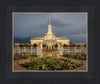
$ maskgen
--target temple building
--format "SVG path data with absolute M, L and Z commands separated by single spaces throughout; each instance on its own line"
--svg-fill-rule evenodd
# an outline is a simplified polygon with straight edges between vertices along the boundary
M 60 46 L 61 45 L 65 44 L 69 45 L 69 41 L 70 41 L 68 38 L 64 37 L 57 37 L 56 38 L 55 33 L 52 32 L 52 25 L 50 23 L 50 17 L 49 19 L 48 32 L 44 34 L 46 35 L 43 37 L 39 37 L 31 38 L 30 43 L 31 41 L 32 46 L 34 44 L 40 45 L 42 49 L 42 45 L 45 44 L 49 47 L 48 48 L 52 49 L 52 46 L 56 44 L 58 44 L 58 49 Z

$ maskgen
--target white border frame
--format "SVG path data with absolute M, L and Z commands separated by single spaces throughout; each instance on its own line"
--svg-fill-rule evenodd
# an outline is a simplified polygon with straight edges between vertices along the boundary
M 45 71 L 31 70 L 14 70 L 14 63 L 13 62 L 14 62 L 13 58 L 13 54 L 14 42 L 14 14 L 24 14 L 22 13 L 29 14 L 50 14 L 50 13 L 54 14 L 52 13 L 57 14 L 73 14 L 71 13 L 76 14 L 86 14 L 87 21 L 85 22 L 87 22 L 86 31 L 87 35 L 86 36 L 86 41 L 87 47 L 86 45 L 87 49 L 87 52 L 88 50 L 88 12 L 12 12 L 12 32 L 13 30 L 12 34 L 12 72 L 88 72 L 88 52 L 87 53 L 86 67 L 86 70 L 68 70 L 54 71 Z

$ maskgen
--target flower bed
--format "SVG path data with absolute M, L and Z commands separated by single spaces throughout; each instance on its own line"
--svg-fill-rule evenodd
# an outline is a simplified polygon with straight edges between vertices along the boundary
M 76 55 L 64 54 L 64 57 L 74 58 L 75 59 L 86 60 L 86 55 L 84 54 Z
M 73 62 L 70 61 L 65 59 L 66 58 L 62 58 L 48 57 L 42 57 L 40 58 L 36 58 L 34 59 L 30 62 L 25 62 L 24 67 L 27 68 L 34 70 L 71 70 L 75 68 L 80 67 L 82 64 L 77 63 Z
M 14 60 L 21 59 L 25 59 L 33 57 L 37 57 L 37 55 L 38 54 L 34 53 L 29 55 L 24 54 L 16 55 L 18 54 L 14 55 Z

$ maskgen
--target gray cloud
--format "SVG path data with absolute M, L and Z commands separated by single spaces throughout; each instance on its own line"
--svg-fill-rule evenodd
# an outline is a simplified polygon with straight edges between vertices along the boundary
M 86 42 L 86 24 L 87 26 L 86 22 L 87 24 L 86 19 L 86 14 L 74 14 L 76 13 L 68 14 L 54 14 L 49 13 L 45 14 L 14 14 L 14 37 L 26 38 L 27 37 L 41 37 L 39 36 L 43 37 L 46 32 L 47 34 L 48 29 L 49 19 L 50 16 L 51 18 L 52 31 L 57 35 L 55 36 L 63 37 L 61 36 L 67 37 L 73 41 L 76 42 L 74 41 L 78 42 L 79 41 Z

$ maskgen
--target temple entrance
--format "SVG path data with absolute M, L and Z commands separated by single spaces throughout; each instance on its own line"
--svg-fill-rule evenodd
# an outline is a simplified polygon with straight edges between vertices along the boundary
M 47 50 L 52 50 L 53 41 L 52 40 L 48 40 L 47 43 Z
M 52 50 L 52 43 L 50 41 L 48 45 L 48 50 Z

